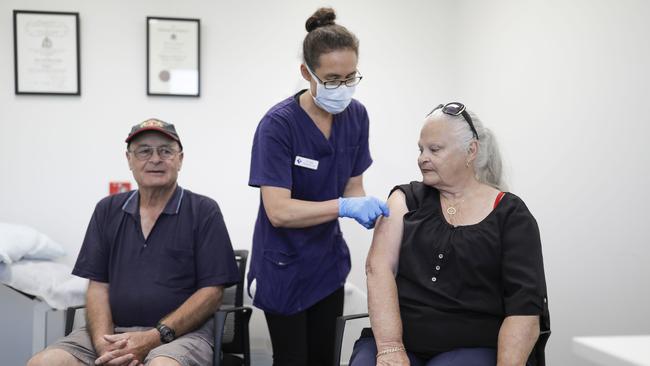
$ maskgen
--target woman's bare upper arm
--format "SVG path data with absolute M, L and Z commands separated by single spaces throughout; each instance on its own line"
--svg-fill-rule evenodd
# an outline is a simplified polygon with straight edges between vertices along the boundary
M 390 210 L 390 216 L 379 218 L 374 231 L 372 243 L 367 260 L 367 266 L 369 269 L 387 267 L 391 269 L 394 274 L 397 272 L 397 267 L 399 260 L 399 254 L 403 231 L 403 217 L 408 210 L 404 193 L 397 188 L 390 196 L 387 202 Z

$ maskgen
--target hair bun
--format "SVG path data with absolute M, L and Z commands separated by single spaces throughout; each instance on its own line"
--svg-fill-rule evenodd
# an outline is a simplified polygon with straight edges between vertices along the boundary
M 330 8 L 319 8 L 314 14 L 307 19 L 305 26 L 307 31 L 310 32 L 315 29 L 326 26 L 335 24 L 336 15 L 334 9 Z

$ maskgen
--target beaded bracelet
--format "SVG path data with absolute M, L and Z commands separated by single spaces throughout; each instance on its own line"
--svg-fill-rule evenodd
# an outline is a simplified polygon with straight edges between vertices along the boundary
M 398 352 L 405 351 L 405 347 L 403 346 L 399 346 L 397 347 L 393 347 L 385 349 L 377 353 L 376 358 L 378 358 L 382 356 L 387 354 L 392 353 Z

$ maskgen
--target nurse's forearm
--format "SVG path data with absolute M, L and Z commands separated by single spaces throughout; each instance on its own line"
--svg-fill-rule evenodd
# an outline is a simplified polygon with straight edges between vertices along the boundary
M 338 199 L 318 202 L 299 200 L 291 198 L 291 192 L 287 189 L 277 187 L 263 186 L 261 189 L 263 203 L 267 216 L 274 227 L 283 228 L 302 228 L 316 225 L 335 220 L 339 217 L 339 204 Z
M 272 216 L 268 215 L 273 227 L 298 228 L 309 227 L 338 219 L 339 207 L 338 199 L 320 202 L 313 202 L 294 199 L 284 200 L 280 207 L 274 210 Z M 267 208 L 267 215 L 270 213 Z

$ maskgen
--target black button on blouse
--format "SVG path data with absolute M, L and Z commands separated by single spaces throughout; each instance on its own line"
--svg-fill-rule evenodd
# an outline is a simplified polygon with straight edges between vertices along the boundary
M 512 193 L 507 193 L 495 209 L 482 222 L 472 225 L 454 227 L 447 222 L 441 210 L 439 191 L 420 182 L 394 187 L 405 193 L 409 211 L 404 217 L 404 230 L 396 279 L 403 330 L 403 341 L 408 351 L 429 356 L 461 347 L 497 347 L 498 331 L 505 317 L 511 315 L 539 315 L 542 330 L 550 327 L 546 299 L 546 288 L 539 231 L 535 220 L 522 200 Z

